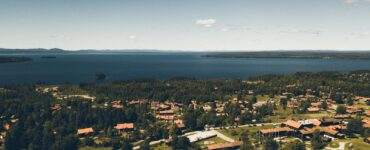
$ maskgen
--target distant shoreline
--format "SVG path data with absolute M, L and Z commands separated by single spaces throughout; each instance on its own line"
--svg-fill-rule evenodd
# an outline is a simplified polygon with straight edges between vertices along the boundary
M 224 58 L 286 58 L 307 59 L 370 59 L 370 51 L 260 51 L 258 52 L 221 52 L 209 53 L 205 55 L 203 55 L 203 57 Z
M 12 57 L 6 56 L 0 56 L 0 63 L 9 63 L 24 62 L 28 62 L 33 60 L 32 58 L 26 57 L 16 57 L 10 56 Z

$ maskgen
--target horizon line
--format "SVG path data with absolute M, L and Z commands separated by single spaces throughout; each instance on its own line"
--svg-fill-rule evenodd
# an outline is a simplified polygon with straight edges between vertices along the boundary
M 114 49 L 96 49 L 92 48 L 82 49 L 73 49 L 53 48 L 6 48 L 0 47 L 0 50 L 34 50 L 38 49 L 43 50 L 60 50 L 73 52 L 82 51 L 132 51 L 153 51 L 174 52 L 260 52 L 281 51 L 336 51 L 340 52 L 353 51 L 351 52 L 358 51 L 369 51 L 370 53 L 370 49 L 320 49 L 252 49 L 254 50 L 248 49 L 250 50 L 244 49 L 222 49 L 224 50 L 218 49 L 213 49 L 215 50 L 207 49 L 202 49 L 204 50 L 198 49 L 151 49 L 147 48 L 143 49 L 132 48 Z

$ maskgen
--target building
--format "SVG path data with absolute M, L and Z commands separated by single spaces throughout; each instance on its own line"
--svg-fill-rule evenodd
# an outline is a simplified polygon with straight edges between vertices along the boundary
M 307 108 L 308 112 L 312 113 L 316 113 L 320 111 L 320 108 L 316 107 L 311 107 Z
M 211 131 L 198 131 L 193 134 L 186 136 L 188 138 L 191 143 L 206 139 L 214 137 L 218 136 L 217 135 L 215 132 Z
M 182 119 L 176 119 L 174 122 L 174 123 L 176 126 L 176 127 L 181 129 L 185 128 L 185 126 Z
M 259 134 L 265 137 L 276 137 L 283 136 L 292 135 L 294 132 L 294 130 L 288 127 L 280 127 L 282 128 L 277 128 L 263 129 L 259 131 Z
M 285 121 L 287 122 L 282 123 L 282 127 L 287 127 L 297 130 L 301 128 L 302 126 L 298 121 L 290 120 Z
M 120 123 L 122 124 L 117 124 L 114 128 L 120 131 L 124 131 L 133 130 L 134 128 L 134 124 L 132 123 Z
M 94 132 L 93 128 L 89 127 L 91 128 L 82 128 L 77 130 L 77 135 L 81 136 L 85 136 L 93 134 Z

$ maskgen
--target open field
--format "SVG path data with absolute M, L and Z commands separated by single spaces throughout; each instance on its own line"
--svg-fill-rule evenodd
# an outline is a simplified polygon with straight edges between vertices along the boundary
M 157 150 L 172 150 L 172 148 L 164 143 L 160 143 L 160 144 L 155 145 L 150 149 Z
M 112 148 L 110 147 L 81 147 L 83 148 L 79 148 L 79 150 L 112 150 Z
M 214 137 L 212 138 L 206 139 L 196 142 L 195 144 L 199 145 L 202 149 L 207 149 L 207 146 L 213 144 L 219 144 L 227 142 L 218 137 Z
M 275 126 L 273 125 L 263 125 L 265 126 L 260 126 L 244 127 L 239 127 L 231 129 L 222 129 L 218 130 L 218 131 L 227 136 L 234 139 L 235 140 L 239 140 L 239 139 L 241 135 L 244 131 L 248 130 L 250 136 L 252 136 L 256 135 L 257 132 L 262 129 L 272 128 Z

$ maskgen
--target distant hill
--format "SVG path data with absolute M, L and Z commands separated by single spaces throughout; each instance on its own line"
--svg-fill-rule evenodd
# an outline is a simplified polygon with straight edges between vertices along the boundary
M 157 50 L 143 49 L 144 50 L 138 49 L 134 49 L 116 50 L 109 50 L 111 49 L 103 50 L 90 49 L 78 50 L 65 50 L 57 48 L 49 49 L 38 48 L 26 49 L 16 49 L 0 48 L 0 54 L 3 53 L 121 53 L 140 52 L 146 53 L 163 52 L 168 52 L 166 51 Z
M 370 59 L 370 51 L 324 51 L 312 50 L 309 50 L 305 51 L 269 51 L 247 52 L 218 52 L 208 53 L 202 56 L 204 57 L 225 58 L 296 58 L 317 59 Z
M 71 51 L 67 51 L 62 49 L 55 48 L 51 49 L 33 48 L 35 49 L 14 49 L 0 48 L 0 53 L 67 53 Z
M 370 51 L 345 51 L 323 50 L 309 50 L 291 51 L 287 51 L 281 50 L 283 51 L 265 51 L 243 52 L 239 51 L 231 52 L 207 52 L 203 51 L 197 52 L 191 52 L 193 53 L 198 53 L 202 55 L 202 57 L 225 58 L 294 58 L 317 59 L 370 59 Z M 0 48 L 0 54 L 41 54 L 47 56 L 57 54 L 79 54 L 98 53 L 96 54 L 103 53 L 101 54 L 108 53 L 178 53 L 189 52 L 191 51 L 172 51 L 144 49 L 134 49 L 112 50 L 109 49 L 103 50 L 88 49 L 82 50 L 73 50 L 73 51 L 56 48 L 50 49 L 37 48 L 31 49 L 12 49 Z

